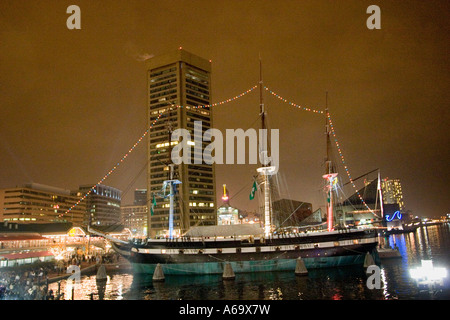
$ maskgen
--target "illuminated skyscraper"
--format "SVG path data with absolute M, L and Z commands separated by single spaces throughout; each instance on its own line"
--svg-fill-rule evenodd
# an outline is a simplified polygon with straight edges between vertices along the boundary
M 212 127 L 212 113 L 209 107 L 201 108 L 191 108 L 194 106 L 211 104 L 210 83 L 211 62 L 180 49 L 173 52 L 147 60 L 148 80 L 148 126 L 160 115 L 159 119 L 149 132 L 147 154 L 148 158 L 147 189 L 148 203 L 150 207 L 155 193 L 156 205 L 150 218 L 149 235 L 153 237 L 167 235 L 169 222 L 169 199 L 160 196 L 164 180 L 168 179 L 171 149 L 175 144 L 169 144 L 170 136 L 169 132 L 179 128 L 187 129 L 194 140 L 194 121 L 202 121 L 202 134 Z M 193 148 L 191 155 L 191 164 L 184 163 L 174 166 L 175 179 L 180 180 L 175 198 L 174 219 L 174 228 L 175 234 L 186 231 L 193 225 L 216 225 L 215 172 L 214 164 L 210 165 L 203 162 L 194 164 L 194 159 L 200 159 L 207 142 L 196 146 L 194 141 L 189 141 Z
M 401 212 L 404 212 L 404 206 L 401 183 L 399 179 L 383 179 L 382 182 L 383 198 L 384 204 L 398 204 Z

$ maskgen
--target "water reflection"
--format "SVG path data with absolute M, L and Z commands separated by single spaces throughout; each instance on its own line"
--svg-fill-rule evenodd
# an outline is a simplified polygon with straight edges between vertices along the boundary
M 82 275 L 80 283 L 75 283 L 65 280 L 61 281 L 60 289 L 64 295 L 64 300 L 72 300 L 72 292 L 74 293 L 73 300 L 120 300 L 124 299 L 124 293 L 130 290 L 133 279 L 133 274 L 123 274 L 117 273 L 115 274 L 108 275 L 106 281 L 97 281 L 95 275 L 83 276 Z M 58 293 L 58 283 L 51 283 L 48 288 Z
M 164 283 L 152 283 L 152 275 L 136 275 L 118 272 L 108 273 L 107 280 L 103 283 L 97 283 L 95 275 L 83 276 L 79 285 L 74 287 L 74 299 L 79 300 L 97 299 L 112 300 L 265 300 L 295 300 L 368 299 L 372 300 L 395 299 L 450 299 L 450 288 L 449 279 L 444 279 L 442 289 L 422 290 L 412 278 L 408 270 L 419 265 L 423 259 L 432 260 L 434 265 L 448 268 L 450 264 L 450 230 L 448 225 L 417 228 L 415 233 L 391 235 L 388 240 L 391 247 L 397 246 L 403 258 L 382 261 L 380 273 L 381 277 L 381 288 L 370 290 L 366 284 L 368 277 L 362 267 L 345 267 L 337 269 L 323 269 L 309 270 L 308 277 L 295 276 L 294 272 L 284 272 L 241 274 L 236 274 L 236 279 L 231 281 L 223 281 L 221 275 L 197 276 L 167 276 Z M 65 291 L 65 299 L 72 299 L 70 284 L 63 281 L 60 289 Z M 53 282 L 49 287 L 57 293 L 58 284 Z

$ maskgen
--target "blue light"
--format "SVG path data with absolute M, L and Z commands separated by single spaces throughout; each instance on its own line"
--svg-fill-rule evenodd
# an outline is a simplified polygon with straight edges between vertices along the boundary
M 402 219 L 402 215 L 401 215 L 400 211 L 396 211 L 392 216 L 392 218 L 390 215 L 386 215 L 386 221 L 390 222 L 391 221 L 397 216 L 397 217 L 400 221 Z

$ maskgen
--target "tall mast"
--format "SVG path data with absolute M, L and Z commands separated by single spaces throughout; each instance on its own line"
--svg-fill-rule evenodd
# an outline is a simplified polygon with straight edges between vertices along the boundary
M 260 76 L 259 80 L 260 96 L 260 112 L 262 124 L 262 128 L 264 131 L 265 127 L 265 111 L 263 97 L 263 88 L 262 69 L 262 61 L 260 56 L 259 58 L 259 62 Z M 263 145 L 263 149 L 264 151 L 264 147 Z
M 172 144 L 171 137 L 172 139 L 173 126 L 170 118 L 172 113 L 172 109 L 170 107 L 168 118 L 168 136 L 169 140 L 168 144 L 169 144 L 168 148 L 169 152 L 169 162 L 168 166 L 169 166 L 168 180 L 164 181 L 164 184 L 169 184 L 169 239 L 173 239 L 174 235 L 174 201 L 175 185 L 182 182 L 174 178 L 174 168 L 175 164 L 170 162 L 172 150 Z
M 335 167 L 331 160 L 331 152 L 332 146 L 330 137 L 331 133 L 329 121 L 328 100 L 328 92 L 326 92 L 326 110 L 325 108 L 326 114 L 325 122 L 326 134 L 326 173 L 334 173 L 335 171 Z
M 378 184 L 377 188 L 379 193 L 380 201 L 380 208 L 381 216 L 383 219 L 384 215 L 384 211 L 383 196 L 381 181 L 380 170 L 378 170 Z
M 259 137 L 261 141 L 260 159 L 263 163 L 261 167 L 256 170 L 262 175 L 264 183 L 264 234 L 266 238 L 270 236 L 272 227 L 272 221 L 271 208 L 270 195 L 269 176 L 275 173 L 275 166 L 267 166 L 268 152 L 267 148 L 264 144 L 267 136 L 265 132 L 266 131 L 265 118 L 265 111 L 263 99 L 263 89 L 262 70 L 262 66 L 261 57 L 259 58 L 260 74 L 259 84 L 260 90 L 260 112 L 262 123 L 262 131 L 263 135 L 260 134 Z
M 328 91 L 326 94 L 326 147 L 325 173 L 322 177 L 326 180 L 326 187 L 325 187 L 327 195 L 327 231 L 334 231 L 333 198 L 333 185 L 335 184 L 335 180 L 338 174 L 335 172 L 335 168 L 331 160 L 331 142 L 330 135 L 331 133 L 329 121 L 328 100 Z

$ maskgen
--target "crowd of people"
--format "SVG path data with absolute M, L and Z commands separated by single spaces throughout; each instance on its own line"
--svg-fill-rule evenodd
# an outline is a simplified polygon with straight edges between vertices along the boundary
M 51 270 L 51 266 L 44 266 L 37 268 L 32 268 L 25 270 L 18 271 L 14 270 L 4 271 L 0 272 L 0 300 L 48 300 L 55 298 L 52 290 L 48 291 L 48 275 Z
M 81 268 L 94 264 L 105 263 L 113 263 L 118 260 L 118 256 L 114 254 L 100 255 L 83 255 L 75 254 L 65 260 L 57 260 L 45 263 L 40 263 L 37 265 L 19 266 L 16 268 L 8 268 L 7 271 L 0 269 L 0 300 L 58 300 L 63 298 L 63 295 L 59 295 L 48 288 L 49 279 L 56 278 L 66 273 L 70 265 L 75 265 Z

